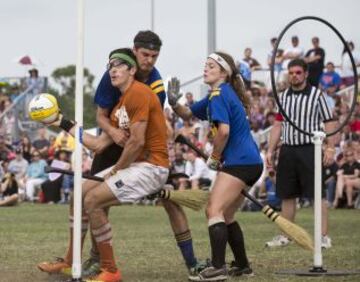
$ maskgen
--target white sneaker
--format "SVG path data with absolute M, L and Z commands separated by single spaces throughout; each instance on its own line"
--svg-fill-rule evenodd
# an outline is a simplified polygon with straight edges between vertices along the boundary
M 282 235 L 276 235 L 272 240 L 267 242 L 265 245 L 267 247 L 279 247 L 288 245 L 291 242 L 286 236 Z
M 332 247 L 331 240 L 331 239 L 328 235 L 324 235 L 323 237 L 322 235 L 321 243 L 321 247 L 325 249 L 328 249 Z

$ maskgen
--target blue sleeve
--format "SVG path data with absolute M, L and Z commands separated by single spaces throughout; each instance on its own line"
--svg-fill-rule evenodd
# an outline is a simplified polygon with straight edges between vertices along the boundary
M 164 84 L 161 76 L 158 70 L 154 67 L 152 70 L 146 83 L 157 96 L 163 109 L 165 101 L 166 97 L 166 94 Z
M 220 94 L 221 95 L 213 96 L 211 99 L 209 107 L 210 119 L 214 122 L 218 122 L 228 124 L 230 124 L 230 120 L 228 108 L 228 104 L 225 101 L 222 95 Z
M 160 101 L 162 108 L 164 108 L 165 98 L 166 100 L 166 95 L 165 91 L 163 91 L 157 94 L 157 95 Z
M 207 113 L 207 109 L 209 101 L 208 96 L 206 96 L 206 97 L 190 106 L 190 109 L 193 115 L 201 120 L 207 120 L 208 118 Z
M 94 99 L 94 103 L 103 108 L 107 109 L 111 109 L 115 106 L 118 101 L 121 94 L 120 91 L 111 84 L 111 79 L 108 71 L 106 71 L 102 77 L 100 82 L 96 90 L 95 96 Z

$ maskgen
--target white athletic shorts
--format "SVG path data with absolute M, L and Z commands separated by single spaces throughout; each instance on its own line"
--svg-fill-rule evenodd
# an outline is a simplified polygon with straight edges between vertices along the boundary
M 114 175 L 108 178 L 106 182 L 109 187 L 120 203 L 134 203 L 142 198 L 159 191 L 165 184 L 168 178 L 169 170 L 163 167 L 154 165 L 146 162 L 135 162 L 125 169 L 120 170 Z M 102 177 L 108 173 L 113 168 L 110 167 L 95 175 Z

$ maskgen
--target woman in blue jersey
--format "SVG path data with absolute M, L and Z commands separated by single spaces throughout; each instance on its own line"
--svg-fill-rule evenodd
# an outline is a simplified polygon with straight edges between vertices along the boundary
M 211 155 L 207 161 L 207 165 L 212 169 L 219 171 L 212 189 L 206 211 L 212 254 L 212 266 L 205 269 L 198 275 L 188 277 L 192 281 L 222 281 L 227 279 L 228 274 L 235 276 L 252 273 L 245 251 L 243 232 L 234 217 L 243 199 L 241 191 L 250 187 L 257 181 L 261 174 L 263 166 L 259 151 L 250 133 L 250 126 L 247 118 L 250 108 L 250 100 L 245 94 L 245 87 L 235 65 L 233 58 L 228 53 L 216 52 L 208 56 L 204 70 L 204 82 L 210 86 L 210 92 L 205 98 L 189 107 L 184 106 L 177 103 L 180 97 L 177 79 L 172 79 L 167 90 L 169 103 L 177 114 L 186 120 L 194 116 L 203 120 L 209 120 L 214 139 L 214 147 Z M 225 260 L 225 252 L 227 242 L 231 247 L 235 260 L 231 265 L 229 270 L 226 269 Z

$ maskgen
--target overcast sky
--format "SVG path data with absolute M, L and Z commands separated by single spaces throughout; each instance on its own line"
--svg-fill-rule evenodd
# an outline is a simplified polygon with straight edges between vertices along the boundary
M 269 39 L 277 35 L 287 23 L 299 16 L 312 15 L 324 18 L 338 28 L 345 38 L 354 41 L 356 50 L 360 50 L 360 38 L 358 14 L 360 10 L 360 0 L 299 0 L 295 1 L 285 0 L 216 0 L 217 14 L 217 48 L 228 52 L 238 59 L 242 58 L 244 47 L 253 48 L 253 56 L 265 65 L 270 46 Z M 0 56 L 0 77 L 9 76 L 20 76 L 26 74 L 26 70 L 14 62 L 15 58 L 27 54 L 32 55 L 43 63 L 38 67 L 41 75 L 50 75 L 55 68 L 76 63 L 77 0 L 2 0 L 0 12 L 1 49 Z M 207 0 L 155 0 L 155 30 L 163 40 L 163 47 L 157 65 L 164 78 L 170 75 L 176 75 L 184 82 L 201 74 L 207 52 Z M 85 0 L 85 34 L 84 63 L 97 78 L 96 84 L 105 69 L 108 53 L 113 49 L 132 45 L 132 40 L 137 31 L 151 28 L 151 0 Z M 311 47 L 310 40 L 312 36 L 319 35 L 321 46 L 326 50 L 326 59 L 339 63 L 342 49 L 341 43 L 331 31 L 319 23 L 308 21 L 297 25 L 289 31 L 288 36 L 296 35 L 300 36 L 300 43 L 306 51 Z M 281 46 L 286 49 L 290 38 L 284 38 Z

